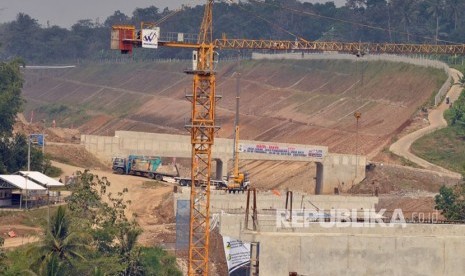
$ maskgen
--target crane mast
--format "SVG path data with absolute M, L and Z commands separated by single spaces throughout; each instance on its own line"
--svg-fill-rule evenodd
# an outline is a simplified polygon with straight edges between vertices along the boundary
M 237 177 L 239 174 L 239 122 L 239 112 L 240 92 L 240 73 L 236 72 L 237 76 L 236 83 L 236 107 L 235 122 L 234 149 L 233 156 L 234 164 L 233 177 Z
M 214 61 L 214 46 L 212 42 L 212 10 L 213 0 L 209 0 L 205 7 L 204 15 L 199 35 L 197 53 L 198 56 L 196 68 L 185 72 L 193 75 L 193 91 L 192 95 L 186 95 L 192 104 L 192 110 L 190 130 L 191 134 L 192 153 L 191 164 L 191 184 L 190 209 L 189 252 L 188 275 L 208 275 L 210 223 L 210 189 L 211 167 L 211 153 L 214 142 L 214 135 L 217 128 L 215 124 L 215 109 L 216 105 Z M 200 179 L 207 185 L 195 185 Z

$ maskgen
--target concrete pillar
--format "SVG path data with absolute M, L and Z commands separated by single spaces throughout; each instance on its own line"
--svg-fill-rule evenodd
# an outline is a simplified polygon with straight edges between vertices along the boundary
M 250 271 L 249 276 L 258 276 L 259 274 L 259 243 L 257 242 L 251 242 L 250 247 L 250 263 L 251 261 L 250 267 Z
M 216 180 L 222 180 L 224 176 L 227 176 L 227 159 L 222 159 L 218 158 L 213 160 L 216 162 Z
M 324 167 L 322 163 L 318 162 L 316 164 L 316 175 L 315 194 L 317 195 L 322 194 L 323 190 L 324 191 L 323 187 L 324 179 L 323 180 Z

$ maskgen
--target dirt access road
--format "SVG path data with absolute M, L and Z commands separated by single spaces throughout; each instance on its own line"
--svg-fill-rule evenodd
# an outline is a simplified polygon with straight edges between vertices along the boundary
M 39 227 L 30 227 L 22 225 L 13 225 L 7 224 L 9 225 L 4 225 L 0 226 L 0 233 L 4 237 L 5 241 L 3 247 L 7 249 L 17 247 L 25 244 L 34 242 L 39 241 L 39 237 L 43 230 Z M 16 237 L 9 237 L 3 234 L 11 230 L 15 231 Z
M 443 101 L 440 105 L 429 113 L 428 118 L 430 125 L 409 134 L 401 138 L 390 146 L 390 151 L 407 159 L 415 163 L 424 168 L 446 174 L 461 179 L 462 176 L 458 173 L 452 172 L 446 169 L 431 163 L 411 153 L 410 148 L 411 146 L 416 140 L 425 135 L 447 126 L 447 123 L 443 115 L 444 111 L 448 109 L 450 106 Z M 453 85 L 447 94 L 452 102 L 457 100 L 463 88 L 459 85 Z M 457 83 L 462 74 L 457 70 L 453 69 L 449 69 L 453 77 L 454 83 Z
M 171 199 L 171 194 L 174 188 L 169 183 L 152 186 L 144 185 L 145 182 L 150 180 L 146 178 L 127 175 L 121 175 L 115 174 L 110 171 L 96 170 L 89 171 L 101 177 L 107 177 L 111 185 L 106 191 L 115 194 L 122 191 L 126 187 L 128 191 L 124 199 L 131 200 L 131 204 L 129 205 L 127 214 L 131 217 L 134 212 L 136 215 L 136 219 L 144 231 L 139 238 L 139 243 L 145 246 L 151 246 L 166 242 L 166 237 L 173 233 L 174 227 L 171 222 L 174 222 L 174 210 Z M 79 170 L 84 172 L 83 168 L 73 166 L 53 161 L 53 165 L 62 169 L 63 173 L 62 178 L 66 175 L 70 175 Z

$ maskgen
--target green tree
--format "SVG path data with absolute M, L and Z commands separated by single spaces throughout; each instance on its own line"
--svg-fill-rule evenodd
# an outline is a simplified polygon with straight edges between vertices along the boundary
M 36 276 L 58 276 L 67 274 L 68 272 L 63 262 L 59 260 L 59 258 L 55 255 L 52 256 L 52 257 L 44 262 L 44 266 L 42 270 L 41 270 L 37 273 L 32 270 L 24 270 L 20 272 L 25 275 Z
M 0 137 L 4 137 L 6 135 L 10 135 L 13 128 L 13 124 L 15 123 L 16 114 L 21 111 L 24 101 L 21 96 L 21 91 L 23 84 L 23 80 L 20 71 L 20 65 L 24 65 L 23 61 L 19 59 L 8 62 L 0 62 L 0 119 Z
M 175 257 L 167 254 L 162 248 L 156 247 L 150 248 L 141 248 L 141 264 L 144 270 L 142 275 L 148 275 L 171 276 L 180 276 L 182 275 L 181 271 L 177 268 L 176 261 Z
M 83 251 L 88 248 L 87 243 L 82 234 L 71 229 L 71 221 L 64 206 L 60 206 L 50 221 L 50 227 L 46 229 L 46 233 L 44 241 L 37 247 L 34 247 L 31 251 L 35 256 L 39 256 L 37 270 L 40 274 L 55 275 L 66 267 L 72 267 L 74 259 L 84 260 Z
M 443 14 L 445 6 L 445 0 L 432 0 L 427 2 L 429 6 L 427 9 L 428 13 L 434 17 L 436 22 L 435 33 L 435 41 L 436 45 L 438 43 L 439 29 L 439 25 L 440 19 Z
M 462 92 L 458 99 L 453 103 L 452 107 L 447 110 L 445 114 L 445 116 L 447 119 L 449 124 L 453 127 L 454 127 L 458 134 L 464 138 L 465 138 L 465 93 Z
M 453 18 L 454 26 L 454 30 L 457 30 L 459 19 L 460 16 L 463 16 L 463 12 L 462 12 L 465 7 L 465 6 L 462 0 L 446 0 L 446 9 L 450 17 Z
M 3 237 L 0 236 L 0 274 L 3 274 L 7 269 L 6 260 L 7 258 L 5 253 L 3 249 L 4 241 Z
M 27 168 L 27 159 L 28 145 L 27 138 L 21 134 L 16 134 L 13 136 L 4 136 L 4 139 L 0 143 L 0 173 L 6 174 L 7 173 L 13 173 Z M 48 174 L 54 171 L 56 168 L 51 166 L 50 160 L 43 155 L 41 150 L 32 145 L 31 146 L 31 170 L 38 171 Z
M 101 178 L 87 171 L 77 173 L 76 181 L 73 185 L 72 194 L 67 200 L 70 209 L 77 224 L 82 229 L 88 229 L 89 233 L 93 238 L 93 244 L 97 250 L 104 257 L 117 256 L 118 261 L 121 265 L 120 275 L 140 275 L 142 268 L 140 262 L 140 250 L 136 243 L 138 237 L 142 231 L 136 221 L 127 219 L 125 212 L 130 201 L 124 199 L 124 195 L 128 190 L 126 189 L 113 195 L 112 193 L 107 193 L 107 189 L 111 185 L 107 178 Z
M 439 194 L 435 196 L 435 202 L 436 204 L 435 209 L 440 210 L 442 215 L 449 220 L 465 220 L 465 183 L 461 183 L 453 187 L 449 187 L 443 186 L 440 189 Z
M 416 19 L 417 15 L 418 17 L 418 12 L 416 4 L 416 0 L 393 0 L 392 2 L 393 6 L 397 7 L 398 8 L 394 9 L 394 13 L 398 19 L 400 19 L 399 23 L 401 24 L 404 32 L 406 33 L 407 37 L 407 42 L 410 42 L 410 27 Z
M 138 24 L 141 22 L 154 22 L 160 18 L 159 10 L 158 8 L 154 6 L 149 6 L 151 7 L 143 8 L 136 8 L 133 13 L 132 20 L 134 24 Z
M 43 50 L 43 42 L 38 39 L 41 29 L 36 19 L 31 18 L 29 15 L 23 13 L 19 13 L 16 18 L 16 20 L 7 25 L 6 29 L 6 33 L 4 35 L 5 48 L 12 56 L 17 57 L 21 57 L 28 61 L 38 58 L 41 54 Z
M 110 16 L 105 20 L 104 25 L 108 27 L 110 27 L 114 25 L 128 24 L 130 22 L 130 18 L 125 14 L 119 10 L 117 10 Z
M 23 81 L 20 70 L 20 66 L 24 66 L 24 62 L 18 58 L 12 61 L 0 63 L 0 152 L 0 173 L 11 173 L 16 171 L 25 169 L 27 166 L 27 138 L 20 134 L 12 135 L 13 126 L 15 122 L 16 116 L 22 109 L 24 101 L 21 95 L 21 90 L 23 85 Z M 33 148 L 31 149 L 32 170 L 44 171 L 44 165 L 49 165 L 44 158 L 41 152 Z

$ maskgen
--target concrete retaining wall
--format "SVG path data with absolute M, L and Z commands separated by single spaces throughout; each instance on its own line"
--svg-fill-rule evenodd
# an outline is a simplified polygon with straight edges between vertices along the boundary
M 276 154 L 252 153 L 240 153 L 241 160 L 287 161 L 298 162 L 315 162 L 321 165 L 317 165 L 317 186 L 319 186 L 318 192 L 322 194 L 333 194 L 336 188 L 340 191 L 346 191 L 365 178 L 365 173 L 366 157 L 346 154 L 337 154 L 329 153 L 327 147 L 323 146 L 305 145 L 282 143 L 243 140 L 239 145 L 272 145 L 281 148 L 286 148 L 290 147 L 299 149 L 305 152 L 316 151 L 323 153 L 320 157 L 316 156 L 292 156 Z M 126 131 L 116 131 L 114 137 L 90 135 L 81 135 L 81 143 L 87 150 L 95 155 L 104 162 L 109 163 L 114 156 L 126 156 L 130 154 L 147 155 L 154 155 L 164 157 L 168 157 L 191 158 L 191 145 L 190 136 Z M 215 164 L 222 167 L 217 168 L 217 178 L 227 174 L 228 169 L 226 165 L 232 157 L 233 139 L 216 138 L 214 146 L 212 150 L 212 158 L 222 161 Z
M 220 221 L 220 233 L 247 242 L 260 242 L 260 275 L 278 275 L 287 276 L 291 272 L 296 272 L 300 275 L 435 275 L 465 275 L 465 255 L 461 253 L 465 251 L 465 225 L 425 224 L 406 224 L 404 228 L 400 223 L 384 227 L 373 223 L 371 227 L 333 227 L 329 228 L 323 227 L 317 223 L 310 223 L 306 228 L 281 229 L 268 225 L 263 225 L 263 221 L 276 221 L 273 217 L 259 216 L 259 232 L 244 230 L 244 215 L 238 215 L 222 214 Z
M 114 137 L 110 137 L 90 135 L 81 135 L 81 142 L 86 148 L 86 149 L 102 158 L 111 159 L 112 156 L 118 155 L 125 156 L 129 154 L 135 154 L 156 155 L 168 157 L 176 156 L 177 157 L 191 157 L 191 143 L 190 136 L 186 135 L 179 135 L 150 133 L 127 131 L 116 131 Z M 323 154 L 322 158 L 312 157 L 291 157 L 283 155 L 258 154 L 254 153 L 241 153 L 241 159 L 284 161 L 321 162 L 328 153 L 328 147 L 323 146 L 307 145 L 245 140 L 241 140 L 240 145 L 256 144 L 275 145 L 281 147 L 291 147 L 320 150 Z M 216 138 L 214 146 L 212 150 L 213 154 L 213 158 L 225 159 L 227 160 L 232 158 L 233 143 L 233 139 Z
M 260 242 L 260 275 L 278 275 L 287 276 L 291 272 L 296 272 L 300 275 L 459 275 L 465 275 L 465 255 L 460 252 L 465 252 L 465 225 L 412 225 L 402 228 L 398 227 L 388 228 L 348 228 L 338 231 L 324 228 L 317 232 L 301 233 L 253 233 L 241 235 L 243 241 Z

